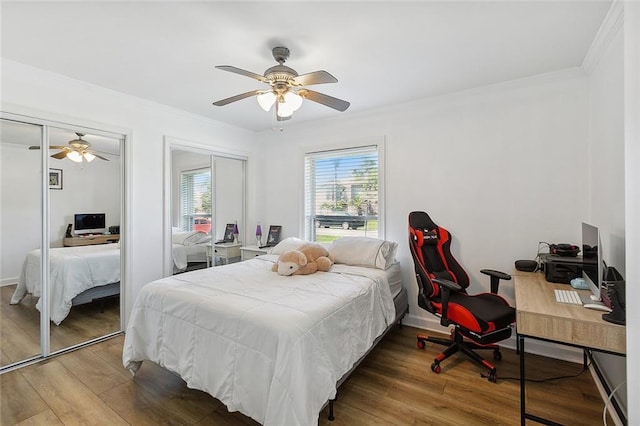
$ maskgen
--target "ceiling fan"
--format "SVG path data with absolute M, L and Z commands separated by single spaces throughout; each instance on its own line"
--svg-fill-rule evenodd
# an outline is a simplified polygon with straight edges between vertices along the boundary
M 49 146 L 49 149 L 57 149 L 61 151 L 50 156 L 53 158 L 60 159 L 67 158 L 75 162 L 82 162 L 83 159 L 88 162 L 92 161 L 96 158 L 107 161 L 109 161 L 109 159 L 98 154 L 94 151 L 90 150 L 91 144 L 82 138 L 85 134 L 76 132 L 77 138 L 68 142 L 68 146 L 54 146 L 56 145 Z M 29 149 L 34 150 L 40 149 L 40 146 L 30 146 Z
M 256 95 L 258 103 L 267 112 L 275 105 L 276 116 L 278 121 L 288 120 L 301 105 L 304 98 L 324 105 L 342 112 L 350 106 L 349 102 L 324 94 L 305 88 L 304 86 L 337 82 L 338 80 L 328 72 L 322 70 L 300 75 L 293 69 L 284 65 L 290 54 L 289 49 L 285 47 L 279 46 L 272 49 L 273 56 L 278 64 L 268 69 L 261 75 L 232 66 L 226 65 L 216 66 L 217 69 L 231 72 L 249 77 L 270 85 L 270 90 L 254 90 L 214 102 L 213 105 L 221 106 Z

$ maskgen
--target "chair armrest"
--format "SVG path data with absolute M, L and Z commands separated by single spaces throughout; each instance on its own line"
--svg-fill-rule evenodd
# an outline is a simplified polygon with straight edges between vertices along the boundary
M 462 292 L 462 287 L 456 283 L 452 281 L 444 279 L 431 279 L 440 287 L 441 301 L 442 305 L 441 318 L 440 322 L 442 326 L 446 326 L 450 325 L 450 321 L 449 321 L 447 316 L 449 299 L 451 292 Z
M 484 269 L 480 271 L 480 272 L 486 275 L 490 276 L 491 282 L 491 293 L 497 294 L 499 289 L 499 282 L 501 279 L 507 281 L 512 279 L 511 275 L 500 271 L 488 269 Z

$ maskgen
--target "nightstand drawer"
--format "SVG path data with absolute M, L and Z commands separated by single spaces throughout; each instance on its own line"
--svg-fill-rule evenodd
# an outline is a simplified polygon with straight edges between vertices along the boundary
M 268 248 L 262 248 L 262 249 L 257 246 L 245 246 L 247 247 L 242 247 L 240 248 L 241 254 L 242 252 L 241 257 L 243 261 L 246 260 L 265 254 L 267 254 Z

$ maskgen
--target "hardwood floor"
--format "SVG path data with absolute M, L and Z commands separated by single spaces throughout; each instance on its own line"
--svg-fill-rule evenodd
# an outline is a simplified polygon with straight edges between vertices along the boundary
M 35 306 L 38 300 L 29 294 L 18 304 L 13 306 L 9 303 L 16 286 L 12 285 L 0 287 L 0 367 L 40 354 L 40 313 Z M 52 351 L 58 350 L 115 332 L 120 329 L 119 297 L 112 297 L 90 303 L 73 307 L 69 314 L 59 326 L 51 324 L 50 346 Z
M 0 376 L 0 409 L 2 425 L 60 425 L 155 425 L 159 424 L 180 425 L 257 425 L 255 421 L 239 413 L 229 413 L 224 405 L 204 392 L 188 389 L 180 378 L 150 362 L 144 362 L 135 379 L 123 368 L 121 359 L 124 336 L 119 336 L 100 343 Z M 383 340 L 340 389 L 335 406 L 336 421 L 327 421 L 328 407 L 320 414 L 319 425 L 519 425 L 519 381 L 506 379 L 518 376 L 518 358 L 514 351 L 503 348 L 503 359 L 497 362 L 498 384 L 480 377 L 481 369 L 459 355 L 444 362 L 441 374 L 432 373 L 428 367 L 440 348 L 429 344 L 425 350 L 416 349 L 415 335 L 419 330 L 409 327 L 395 327 Z M 568 425 L 602 425 L 603 403 L 588 371 L 581 372 L 582 365 L 527 355 L 527 377 L 535 379 L 577 374 L 577 377 L 540 383 L 527 383 L 527 400 L 529 411 Z

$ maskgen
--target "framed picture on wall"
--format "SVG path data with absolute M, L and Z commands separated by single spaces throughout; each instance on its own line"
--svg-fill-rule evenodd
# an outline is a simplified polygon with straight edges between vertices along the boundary
M 63 173 L 62 169 L 56 169 L 50 168 L 49 171 L 49 187 L 50 189 L 61 190 L 63 189 Z

